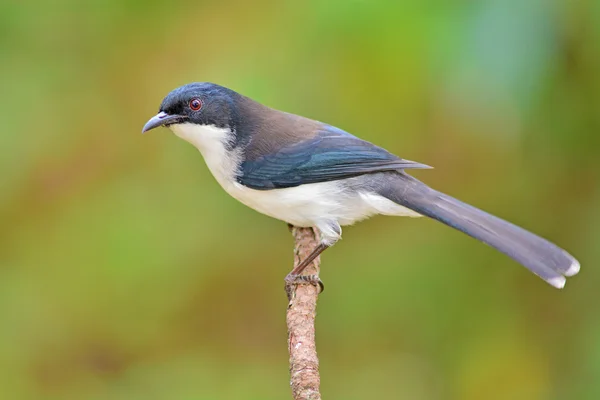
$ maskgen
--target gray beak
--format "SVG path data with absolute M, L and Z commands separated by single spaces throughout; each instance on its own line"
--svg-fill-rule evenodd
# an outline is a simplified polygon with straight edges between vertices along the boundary
M 187 116 L 177 115 L 170 115 L 164 112 L 160 112 L 155 116 L 150 119 L 144 126 L 142 130 L 142 134 L 152 129 L 162 126 L 167 126 L 173 124 L 179 123 L 187 119 Z

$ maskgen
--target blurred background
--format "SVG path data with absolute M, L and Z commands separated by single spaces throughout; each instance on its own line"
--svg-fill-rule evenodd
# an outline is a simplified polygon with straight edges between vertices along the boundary
M 232 1 L 156 2 L 3 1 L 0 5 L 0 116 L 0 399 L 290 399 L 283 278 L 292 266 L 292 239 L 285 224 L 254 212 L 229 197 L 211 177 L 198 151 L 163 128 L 141 136 L 140 129 L 171 89 L 194 80 L 220 83 L 270 106 L 331 123 L 406 158 L 436 167 L 414 174 L 436 188 L 528 228 L 566 248 L 582 262 L 582 271 L 559 292 L 507 257 L 435 221 L 379 217 L 345 229 L 344 240 L 325 253 L 321 277 L 328 288 L 318 302 L 317 341 L 321 364 L 322 392 L 325 399 L 600 399 L 600 270 L 600 52 L 600 1 L 491 0 L 469 1 Z

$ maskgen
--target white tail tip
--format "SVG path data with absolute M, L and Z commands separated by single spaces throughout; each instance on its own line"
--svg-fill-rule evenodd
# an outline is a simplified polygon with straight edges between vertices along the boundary
M 547 280 L 547 282 L 556 288 L 561 289 L 565 286 L 566 280 L 567 279 L 563 276 L 557 276 L 559 277 L 552 278 Z
M 573 262 L 569 268 L 565 273 L 566 276 L 569 277 L 577 274 L 580 270 L 580 264 L 577 260 L 573 260 Z

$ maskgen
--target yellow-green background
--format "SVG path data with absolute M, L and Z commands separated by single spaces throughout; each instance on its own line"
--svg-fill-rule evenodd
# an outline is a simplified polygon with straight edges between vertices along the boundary
M 0 399 L 257 399 L 289 399 L 283 279 L 292 264 L 292 241 L 285 224 L 247 209 L 224 193 L 212 178 L 198 152 L 163 128 L 142 137 L 140 129 L 172 88 L 196 80 L 223 84 L 273 107 L 326 121 L 378 144 L 403 157 L 436 167 L 415 174 L 430 185 L 524 226 L 562 245 L 580 259 L 583 270 L 559 292 L 503 255 L 434 221 L 378 217 L 344 230 L 344 240 L 324 254 L 322 276 L 327 288 L 320 300 L 317 324 L 323 395 L 327 399 L 569 399 L 600 399 L 600 2 L 594 0 L 368 1 L 103 1 L 2 1 L 0 8 Z

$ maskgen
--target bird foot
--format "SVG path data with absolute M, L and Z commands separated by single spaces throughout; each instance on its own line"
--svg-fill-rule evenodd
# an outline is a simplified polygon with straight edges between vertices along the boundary
M 285 289 L 289 299 L 291 298 L 292 286 L 304 284 L 308 284 L 313 285 L 318 287 L 318 294 L 321 294 L 324 290 L 324 285 L 317 274 L 311 275 L 298 275 L 290 273 L 285 278 Z

